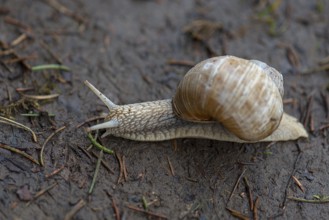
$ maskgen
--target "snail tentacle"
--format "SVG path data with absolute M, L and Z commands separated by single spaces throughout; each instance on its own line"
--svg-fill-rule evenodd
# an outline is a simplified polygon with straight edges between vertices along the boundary
M 98 124 L 88 128 L 87 131 L 99 130 L 100 129 L 114 128 L 119 126 L 119 122 L 117 120 L 113 119 L 114 120 L 110 120 L 100 124 Z
M 87 86 L 95 95 L 99 97 L 102 102 L 107 106 L 110 111 L 115 110 L 113 109 L 118 108 L 118 105 L 115 104 L 109 99 L 101 92 L 88 81 L 87 80 L 84 82 Z M 111 128 L 114 128 L 119 126 L 119 122 L 117 120 L 113 119 L 100 124 L 98 124 L 88 128 L 87 129 L 88 132 L 95 130 Z
M 110 100 L 102 93 L 90 83 L 87 80 L 84 82 L 86 86 L 98 96 L 101 100 L 108 108 L 109 110 L 113 109 L 118 106 L 115 104 Z

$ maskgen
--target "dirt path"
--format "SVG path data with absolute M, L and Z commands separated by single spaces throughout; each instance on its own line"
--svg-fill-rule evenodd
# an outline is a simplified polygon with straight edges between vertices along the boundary
M 45 0 L 36 1 L 0 0 L 0 114 L 30 127 L 39 139 L 34 143 L 30 132 L 0 123 L 0 145 L 16 148 L 38 159 L 43 144 L 49 139 L 43 150 L 44 166 L 40 166 L 16 153 L 0 148 L 0 219 L 150 219 L 233 219 L 237 214 L 256 219 L 325 219 L 329 217 L 328 204 L 313 204 L 290 200 L 294 197 L 315 201 L 328 201 L 329 191 L 329 172 L 328 120 L 329 96 L 328 90 L 329 20 L 329 4 L 325 1 L 261 1 L 252 3 L 247 1 L 185 0 L 179 1 L 157 0 L 94 1 L 80 0 L 73 1 Z M 177 84 L 192 64 L 212 56 L 229 54 L 250 59 L 259 59 L 283 72 L 285 83 L 285 111 L 300 119 L 305 125 L 310 134 L 309 141 L 294 141 L 282 143 L 239 144 L 197 139 L 189 139 L 152 143 L 136 142 L 112 137 L 102 138 L 102 144 L 115 151 L 116 155 L 104 154 L 103 158 L 106 164 L 101 164 L 93 191 L 89 193 L 97 162 L 98 148 L 88 149 L 90 144 L 83 126 L 78 128 L 77 124 L 108 110 L 82 83 L 88 79 L 117 104 L 123 104 L 169 98 L 173 96 Z M 71 71 L 59 70 L 31 71 L 31 68 L 43 64 L 61 64 L 69 67 Z M 60 95 L 52 99 L 36 100 L 40 95 Z M 26 117 L 23 113 L 38 113 L 39 117 Z M 250 197 L 253 202 L 256 212 L 250 209 Z M 232 191 L 240 176 L 241 178 L 231 196 Z M 22 94 L 37 96 L 31 98 Z

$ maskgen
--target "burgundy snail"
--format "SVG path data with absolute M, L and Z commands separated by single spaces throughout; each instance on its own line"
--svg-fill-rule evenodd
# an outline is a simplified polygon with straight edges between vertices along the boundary
M 224 141 L 239 142 L 284 141 L 297 139 L 308 135 L 302 124 L 295 118 L 283 112 L 283 79 L 281 74 L 275 69 L 260 61 L 254 60 L 247 60 L 232 56 L 221 56 L 204 60 L 189 70 L 180 83 L 173 99 L 122 105 L 116 105 L 86 80 L 85 83 L 102 101 L 109 108 L 109 114 L 105 117 L 105 122 L 88 128 L 88 131 L 102 129 L 107 129 L 103 136 L 111 135 L 138 141 L 159 141 L 180 138 L 204 138 Z

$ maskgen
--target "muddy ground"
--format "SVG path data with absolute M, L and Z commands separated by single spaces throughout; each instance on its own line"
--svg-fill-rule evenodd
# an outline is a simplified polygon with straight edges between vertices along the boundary
M 40 166 L 16 153 L 0 148 L 0 219 L 148 219 L 152 218 L 185 219 L 234 219 L 234 215 L 254 219 L 326 219 L 329 215 L 328 201 L 329 191 L 328 99 L 328 79 L 329 31 L 329 3 L 323 0 L 274 1 L 159 0 L 90 1 L 86 0 L 63 1 L 51 0 L 0 0 L 0 110 L 1 116 L 8 117 L 29 127 L 36 132 L 38 140 L 34 142 L 29 132 L 1 123 L 0 136 L 1 146 L 10 146 L 21 150 L 38 160 L 41 149 L 47 138 L 59 128 L 66 127 L 54 135 L 44 147 L 44 166 Z M 283 73 L 285 82 L 285 111 L 300 119 L 305 125 L 310 135 L 309 140 L 292 141 L 281 143 L 240 144 L 198 139 L 184 139 L 154 143 L 138 142 L 112 137 L 100 139 L 104 146 L 115 151 L 116 155 L 104 154 L 103 158 L 108 167 L 100 166 L 93 191 L 89 193 L 97 162 L 93 154 L 100 155 L 100 150 L 93 148 L 88 150 L 90 142 L 84 129 L 95 121 L 78 128 L 77 124 L 108 110 L 84 85 L 84 80 L 89 80 L 117 104 L 123 104 L 171 98 L 179 81 L 192 64 L 212 56 L 229 54 L 250 59 L 259 59 L 275 67 Z M 31 67 L 43 64 L 62 64 L 69 67 L 71 71 L 57 70 L 31 71 Z M 26 95 L 60 94 L 57 98 L 42 100 L 29 99 Z M 310 203 L 294 201 L 292 197 L 324 203 Z M 38 117 L 24 117 L 21 113 L 39 113 Z M 251 199 L 255 207 L 253 212 L 250 207 Z M 18 89 L 33 87 L 27 91 Z M 249 183 L 250 194 L 245 180 Z

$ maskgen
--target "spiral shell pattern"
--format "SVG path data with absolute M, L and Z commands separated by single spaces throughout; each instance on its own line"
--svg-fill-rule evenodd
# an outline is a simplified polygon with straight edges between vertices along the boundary
M 226 129 L 234 134 L 242 140 L 253 141 L 262 139 L 270 135 L 279 126 L 283 113 L 283 106 L 282 97 L 283 93 L 282 76 L 278 71 L 264 63 L 256 60 L 247 60 L 232 56 L 221 56 L 208 59 L 198 64 L 189 71 L 180 83 L 173 99 L 173 107 L 176 114 L 183 119 L 193 121 L 211 121 L 216 120 L 221 123 Z

